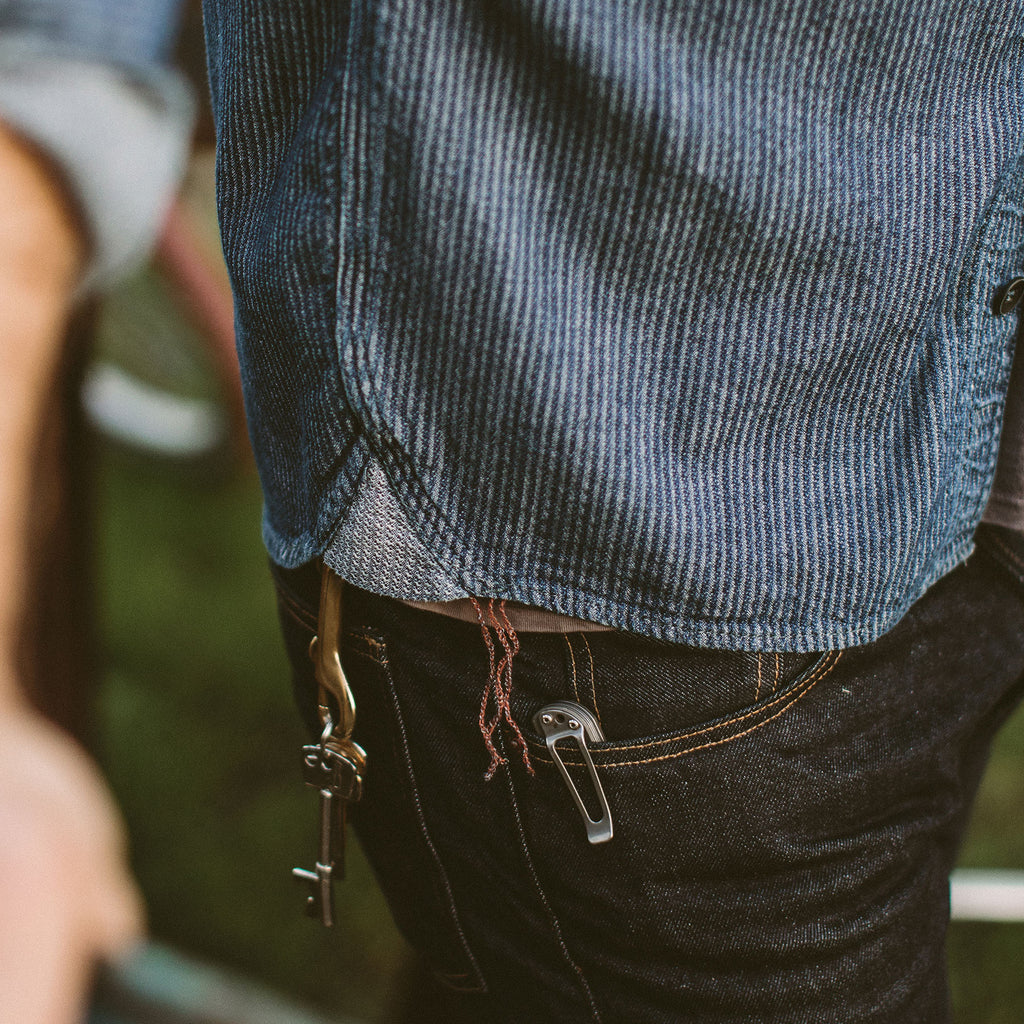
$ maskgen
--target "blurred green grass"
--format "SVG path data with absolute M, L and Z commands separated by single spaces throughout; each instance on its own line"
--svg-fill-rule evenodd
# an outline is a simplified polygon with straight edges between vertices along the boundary
M 955 1014 L 957 1024 L 1018 1024 L 1024 1017 L 1024 923 L 953 922 L 947 946 Z M 980 790 L 960 860 L 960 867 L 1024 870 L 1024 709 L 1019 709 L 996 739 L 987 771 Z
M 107 670 L 100 711 L 102 757 L 129 824 L 136 870 L 147 898 L 153 931 L 158 938 L 255 978 L 328 1011 L 385 1021 L 404 952 L 364 859 L 350 848 L 349 877 L 338 889 L 339 924 L 331 933 L 301 915 L 302 892 L 289 877 L 291 867 L 311 864 L 316 834 L 316 799 L 302 784 L 297 753 L 303 740 L 291 703 L 288 668 L 277 633 L 273 596 L 259 534 L 260 497 L 255 475 L 173 467 L 100 445 L 98 468 L 100 574 Z M 214 393 L 197 338 L 180 323 L 157 282 L 145 274 L 117 295 L 102 331 L 101 352 L 186 393 L 207 397 Z M 956 924 L 950 934 L 951 981 L 959 1024 L 1010 1024 L 1024 1016 L 1024 924 Z M 962 857 L 963 866 L 1024 869 L 1024 714 L 1018 713 L 998 739 Z
M 292 704 L 288 664 L 280 641 L 273 592 L 260 536 L 260 492 L 253 467 L 233 464 L 227 452 L 191 465 L 144 457 L 97 438 L 97 543 L 105 672 L 98 717 L 100 755 L 129 825 L 134 866 L 146 898 L 152 931 L 158 939 L 242 973 L 328 1012 L 373 1021 L 387 1020 L 392 991 L 406 954 L 358 845 L 350 843 L 347 880 L 336 887 L 338 923 L 330 932 L 303 915 L 304 891 L 290 876 L 292 867 L 312 865 L 317 841 L 317 796 L 302 783 L 300 749 L 305 740 Z M 219 390 L 201 340 L 183 319 L 162 282 L 148 269 L 127 281 L 107 300 L 98 331 L 96 354 L 153 385 L 187 397 L 215 400 Z M 200 167 L 199 203 L 212 210 L 210 168 Z
M 303 892 L 290 877 L 291 867 L 312 864 L 316 841 L 317 801 L 301 782 L 299 749 L 304 740 L 292 708 L 288 668 L 278 637 L 273 597 L 258 531 L 259 494 L 254 479 L 245 476 L 212 486 L 111 451 L 100 459 L 102 577 L 107 671 L 100 709 L 102 758 L 130 825 L 134 864 L 147 899 L 153 931 L 160 939 L 236 969 L 320 1007 L 370 1020 L 379 1018 L 403 951 L 368 868 L 357 849 L 350 850 L 348 879 L 338 887 L 339 925 L 328 932 L 302 915 Z

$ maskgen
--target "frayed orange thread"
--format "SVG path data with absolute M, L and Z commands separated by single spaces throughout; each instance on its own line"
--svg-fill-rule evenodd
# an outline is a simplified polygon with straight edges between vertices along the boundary
M 488 599 L 487 617 L 477 598 L 469 597 L 476 612 L 488 654 L 489 677 L 482 696 L 478 721 L 481 733 L 491 759 L 485 775 L 486 781 L 492 779 L 499 766 L 507 763 L 507 759 L 501 754 L 494 742 L 494 734 L 503 720 L 513 732 L 512 744 L 520 750 L 524 765 L 531 775 L 535 774 L 524 738 L 511 712 L 510 697 L 512 682 L 512 661 L 520 648 L 518 637 L 508 618 L 504 599 L 498 603 L 499 620 L 493 597 Z M 495 647 L 490 630 L 494 630 L 503 651 L 503 657 L 497 660 Z M 492 695 L 494 706 L 493 715 L 487 717 Z
M 500 677 L 503 665 L 505 670 L 505 683 L 502 696 L 502 701 L 504 716 L 513 733 L 513 745 L 519 748 L 522 753 L 525 768 L 533 775 L 533 770 L 529 757 L 527 745 L 518 725 L 511 713 L 510 702 L 512 683 L 512 660 L 521 648 L 518 637 L 507 615 L 505 600 L 500 600 L 499 605 L 503 628 L 498 629 L 499 639 L 507 655 L 498 666 L 498 673 Z M 494 614 L 492 599 L 490 606 L 492 624 L 498 624 Z

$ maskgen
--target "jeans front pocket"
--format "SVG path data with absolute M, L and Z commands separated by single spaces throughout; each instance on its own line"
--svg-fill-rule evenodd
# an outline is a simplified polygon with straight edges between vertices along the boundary
M 801 821 L 813 830 L 802 772 L 815 761 L 816 727 L 836 701 L 842 653 L 767 654 L 715 651 L 656 644 L 633 637 L 573 634 L 560 694 L 540 691 L 526 671 L 515 682 L 512 699 L 526 739 L 535 777 L 512 765 L 525 843 L 569 949 L 587 977 L 604 1020 L 684 1021 L 708 1019 L 738 1020 L 753 1007 L 753 1019 L 778 1022 L 803 1019 L 790 1008 L 777 1011 L 748 988 L 759 971 L 781 986 L 783 955 L 771 951 L 796 942 L 805 957 L 811 944 L 793 936 L 813 927 L 825 901 L 820 884 L 806 880 L 813 847 L 799 851 Z M 603 738 L 556 743 L 563 775 L 538 727 L 544 714 L 557 707 L 582 709 Z M 616 959 L 616 982 L 606 984 L 603 964 Z M 794 987 L 820 985 L 810 973 Z M 599 827 L 606 814 L 611 828 Z
M 398 928 L 416 951 L 424 956 L 434 976 L 448 988 L 463 992 L 485 992 L 487 987 L 464 931 L 451 882 L 428 822 L 409 744 L 409 730 L 418 723 L 407 723 L 391 672 L 385 638 L 380 635 L 360 631 L 346 634 L 342 650 L 347 673 L 358 707 L 356 738 L 373 757 L 367 772 L 364 797 L 352 816 L 356 832 L 367 851 Z
M 429 829 L 408 742 L 408 727 L 395 690 L 384 637 L 363 625 L 346 631 L 342 641 L 342 658 L 357 710 L 354 738 L 368 753 L 362 800 L 350 808 L 349 818 L 375 872 L 399 930 L 425 960 L 432 973 L 445 987 L 462 992 L 486 992 L 486 985 L 461 924 L 450 881 Z M 320 736 L 316 684 L 308 649 L 317 627 L 318 574 L 310 566 L 299 570 L 274 570 L 280 621 L 293 672 L 293 688 L 299 710 L 311 736 Z
M 511 663 L 510 712 L 493 733 L 504 762 L 491 777 L 481 730 L 494 720 L 494 703 L 480 703 L 495 669 L 478 627 L 355 591 L 347 592 L 344 662 L 360 708 L 355 738 L 369 753 L 365 792 L 354 821 L 395 914 L 409 938 L 449 985 L 487 993 L 465 999 L 496 1024 L 591 1022 L 817 1024 L 935 1023 L 947 1020 L 942 951 L 948 904 L 948 873 L 989 736 L 1019 695 L 1024 669 L 1020 588 L 987 558 L 970 560 L 934 586 L 887 636 L 851 651 L 789 655 L 697 650 L 611 633 L 521 635 L 504 650 Z M 569 790 L 532 723 L 536 714 L 557 701 L 587 712 L 604 738 L 586 743 L 615 828 L 611 841 L 592 843 Z M 568 743 L 562 752 L 569 773 L 594 818 L 589 769 L 579 749 Z M 308 704 L 312 699 L 305 633 L 291 643 Z M 286 620 L 311 622 L 309 615 L 288 607 Z M 525 739 L 525 751 L 515 749 L 513 721 Z
M 593 714 L 603 738 L 587 743 L 596 765 L 608 767 L 621 767 L 668 759 L 738 739 L 781 717 L 831 673 L 840 656 L 839 652 L 795 653 L 730 652 L 671 645 L 619 633 L 565 634 L 566 661 L 565 680 L 557 699 L 573 701 Z M 541 763 L 552 762 L 546 743 L 530 723 L 548 697 L 531 688 L 531 680 L 517 681 L 513 697 L 517 720 L 527 725 L 525 733 L 531 756 Z M 580 767 L 586 760 L 570 751 L 562 760 Z

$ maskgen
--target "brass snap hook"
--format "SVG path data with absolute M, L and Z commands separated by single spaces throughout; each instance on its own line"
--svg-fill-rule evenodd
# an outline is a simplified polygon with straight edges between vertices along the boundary
M 355 722 L 355 701 L 342 667 L 340 656 L 343 580 L 326 565 L 322 571 L 320 602 L 318 617 L 318 631 L 310 645 L 310 653 L 319 690 L 319 712 L 322 725 L 326 728 L 333 718 L 327 694 L 334 697 L 338 706 L 338 721 L 333 724 L 334 735 L 345 739 L 352 735 Z

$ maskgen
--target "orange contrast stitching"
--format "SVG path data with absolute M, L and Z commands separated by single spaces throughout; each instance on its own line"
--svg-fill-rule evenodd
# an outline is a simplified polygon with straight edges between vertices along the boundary
M 358 631 L 353 631 L 347 634 L 349 641 L 360 641 L 364 643 L 368 646 L 376 649 L 381 652 L 386 652 L 386 645 L 376 637 L 369 633 Z
M 666 760 L 707 749 L 739 739 L 768 724 L 782 715 L 814 688 L 821 679 L 825 678 L 837 662 L 833 662 L 827 671 L 813 683 L 805 688 L 790 701 L 778 710 L 775 714 L 764 720 L 756 723 L 739 733 L 708 742 L 685 750 L 636 761 L 600 764 L 602 768 L 623 767 L 647 764 Z
M 617 753 L 635 750 L 641 750 L 674 743 L 724 729 L 770 710 L 779 704 L 785 705 L 781 710 L 786 710 L 791 704 L 802 697 L 833 670 L 842 655 L 842 651 L 827 652 L 825 659 L 810 677 L 797 684 L 798 692 L 787 691 L 780 695 L 773 701 L 762 707 L 753 709 L 735 718 L 688 733 L 682 733 L 644 743 L 611 747 L 608 753 Z M 668 756 L 675 756 L 704 748 L 695 747 L 676 752 Z M 563 757 L 565 765 L 583 765 Z M 724 739 L 738 738 L 751 730 L 747 730 Z M 601 762 L 602 767 L 616 766 L 613 762 Z M 624 761 L 623 765 L 648 762 Z M 707 746 L 712 746 L 724 740 L 710 742 Z M 778 715 L 774 715 L 764 721 L 772 721 Z M 548 763 L 554 763 L 548 758 L 540 757 Z
M 773 695 L 776 691 L 780 680 L 780 658 L 777 652 L 774 654 L 775 662 L 775 674 L 773 682 L 772 691 Z
M 381 664 L 381 662 L 376 654 L 369 650 L 353 649 L 350 653 L 355 656 L 365 657 L 373 661 L 378 664 Z
M 569 652 L 572 670 L 571 683 L 575 698 L 578 704 L 580 700 L 577 682 L 577 670 L 572 646 L 568 634 L 563 634 L 563 638 L 565 642 Z
M 467 973 L 459 974 L 449 974 L 433 970 L 432 975 L 441 984 L 452 991 L 460 993 L 481 992 L 487 991 Z M 462 983 L 457 979 L 469 979 Z
M 593 658 L 592 653 L 585 635 L 580 633 L 580 637 L 585 647 L 587 652 L 590 665 L 590 677 L 594 711 L 599 724 L 603 726 L 598 705 L 596 690 L 596 683 Z
M 388 668 L 389 664 L 385 645 L 379 643 L 368 638 L 360 638 L 367 641 L 367 644 L 376 649 L 361 649 L 358 647 L 353 647 L 348 653 L 354 656 L 362 657 L 366 658 L 379 667 Z
M 757 652 L 756 656 L 757 662 L 757 683 L 755 693 L 755 702 L 759 700 L 760 696 L 762 678 L 762 671 L 761 654 Z

